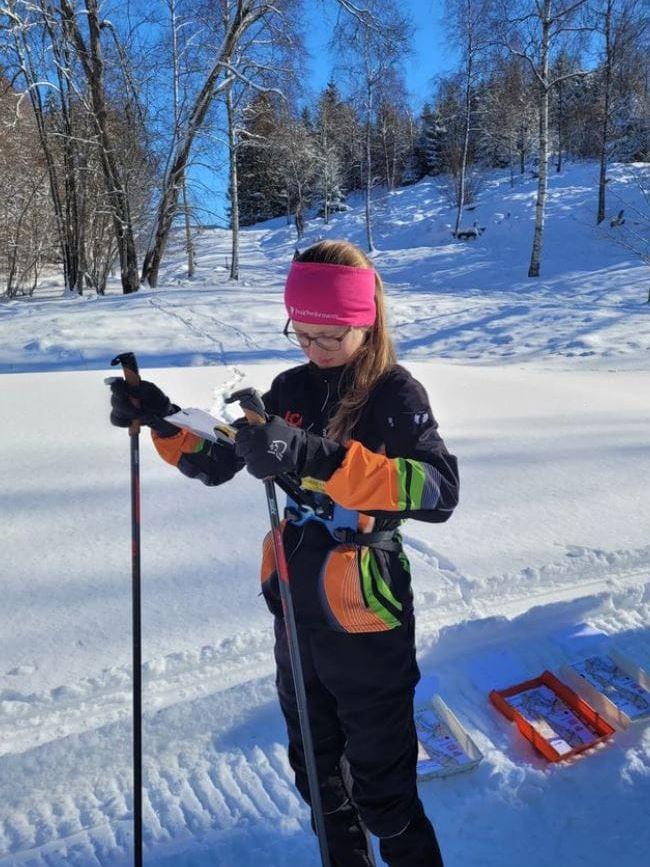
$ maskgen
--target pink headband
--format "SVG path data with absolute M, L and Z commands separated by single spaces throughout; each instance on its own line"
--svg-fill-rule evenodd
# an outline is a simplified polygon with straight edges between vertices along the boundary
M 288 315 L 294 321 L 311 324 L 362 326 L 372 325 L 376 319 L 375 294 L 375 269 L 332 264 L 294 261 L 291 266 L 285 286 L 284 299 Z

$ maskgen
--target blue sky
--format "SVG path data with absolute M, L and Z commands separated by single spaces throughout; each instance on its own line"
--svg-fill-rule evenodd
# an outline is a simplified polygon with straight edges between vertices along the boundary
M 404 64 L 407 86 L 411 94 L 412 107 L 418 111 L 431 92 L 431 79 L 436 75 L 450 70 L 454 63 L 454 54 L 450 51 L 442 28 L 443 4 L 440 0 L 401 0 L 400 7 L 409 13 L 416 28 L 413 43 L 414 53 Z M 332 0 L 325 8 L 330 11 L 326 19 L 322 19 L 324 4 L 315 0 L 307 0 L 306 7 L 314 11 L 313 20 L 317 26 L 305 27 L 307 47 L 311 55 L 309 86 L 318 91 L 325 86 L 334 69 L 335 60 L 329 54 L 327 46 L 335 17 L 333 13 L 335 8 Z
M 432 80 L 436 75 L 450 71 L 454 64 L 454 54 L 448 47 L 442 26 L 443 0 L 401 0 L 401 5 L 410 15 L 415 26 L 412 56 L 406 59 L 404 65 L 405 78 L 413 110 L 419 112 L 424 102 L 431 94 Z M 308 20 L 304 26 L 305 39 L 310 58 L 305 70 L 307 77 L 306 85 L 316 94 L 323 89 L 335 71 L 335 58 L 331 56 L 328 47 L 335 18 L 335 6 L 333 0 L 325 4 L 319 0 L 305 0 L 305 7 Z M 211 171 L 203 167 L 190 170 L 190 178 L 195 178 L 202 187 L 203 206 L 213 212 L 213 216 L 207 213 L 200 215 L 205 223 L 222 221 L 225 217 L 225 204 L 226 167 Z

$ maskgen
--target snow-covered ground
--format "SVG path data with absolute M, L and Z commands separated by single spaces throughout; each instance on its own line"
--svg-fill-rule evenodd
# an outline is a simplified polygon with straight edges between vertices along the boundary
M 448 445 L 460 457 L 462 504 L 448 525 L 408 523 L 403 532 L 414 575 L 423 699 L 436 690 L 464 723 L 486 756 L 477 771 L 421 785 L 421 795 L 438 831 L 448 867 L 496 867 L 509 863 L 642 867 L 650 846 L 650 725 L 639 722 L 608 744 L 572 763 L 549 766 L 488 703 L 487 692 L 612 646 L 650 670 L 650 541 L 648 534 L 650 312 L 647 269 L 593 226 L 596 168 L 587 163 L 552 179 L 543 278 L 527 281 L 534 182 L 510 188 L 504 176 L 489 176 L 472 215 L 487 231 L 472 244 L 449 243 L 450 212 L 439 184 L 428 180 L 377 199 L 376 264 L 386 281 L 391 319 L 402 360 L 426 386 Z M 176 401 L 225 415 L 223 396 L 243 383 L 265 388 L 275 374 L 300 357 L 283 346 L 282 278 L 293 250 L 293 231 L 278 220 L 243 231 L 242 285 L 226 282 L 227 234 L 214 229 L 200 236 L 199 271 L 191 287 L 182 276 L 182 256 L 172 249 L 160 289 L 126 297 L 60 299 L 54 286 L 36 299 L 0 304 L 0 394 L 6 415 L 0 433 L 0 478 L 3 603 L 0 607 L 0 867 L 123 866 L 130 860 L 130 533 L 127 435 L 108 426 L 105 377 L 111 356 L 128 348 L 137 351 L 145 376 L 161 384 Z M 145 435 L 142 445 L 145 704 L 146 864 L 169 867 L 317 865 L 306 810 L 292 788 L 281 719 L 274 694 L 270 618 L 258 593 L 258 550 L 267 520 L 261 486 L 245 473 L 216 490 L 191 482 L 157 459 Z M 363 240 L 362 209 L 354 209 L 325 225 L 312 220 L 307 242 L 323 235 Z M 629 168 L 614 168 L 610 201 L 636 196 Z

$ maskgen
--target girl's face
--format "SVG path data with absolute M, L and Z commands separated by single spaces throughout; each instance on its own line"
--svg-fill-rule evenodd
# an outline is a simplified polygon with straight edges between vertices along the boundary
M 292 321 L 291 326 L 300 341 L 303 351 L 307 358 L 321 368 L 336 367 L 347 364 L 354 356 L 363 343 L 367 332 L 367 328 L 350 327 L 331 325 L 311 324 Z M 314 340 L 309 341 L 308 338 L 322 338 L 324 345 L 320 345 Z M 338 340 L 332 338 L 343 338 Z

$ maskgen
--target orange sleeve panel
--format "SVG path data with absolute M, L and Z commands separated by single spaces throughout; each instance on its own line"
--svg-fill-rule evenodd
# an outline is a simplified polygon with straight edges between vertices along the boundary
M 161 437 L 152 430 L 152 439 L 155 447 L 159 454 L 165 461 L 174 466 L 177 466 L 183 454 L 192 454 L 200 451 L 204 443 L 204 439 L 185 429 L 180 429 L 179 433 L 171 437 Z
M 347 445 L 347 452 L 342 463 L 325 484 L 325 492 L 337 503 L 347 509 L 356 510 L 372 510 L 395 511 L 400 509 L 397 470 L 394 461 L 383 455 L 375 453 L 366 448 L 359 442 L 352 440 Z
M 405 516 L 417 512 L 420 518 L 423 511 L 443 510 L 448 514 L 454 509 L 456 494 L 454 485 L 444 478 L 440 470 L 432 463 L 410 458 L 390 457 L 371 451 L 356 441 L 349 441 L 346 446 L 347 451 L 343 461 L 325 484 L 324 490 L 334 501 L 345 508 L 362 512 L 373 511 L 398 512 Z M 445 497 L 453 504 L 447 509 Z M 438 460 L 435 455 L 431 460 Z

